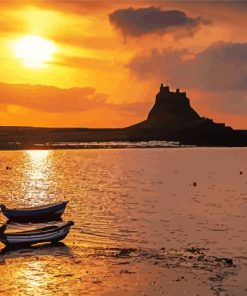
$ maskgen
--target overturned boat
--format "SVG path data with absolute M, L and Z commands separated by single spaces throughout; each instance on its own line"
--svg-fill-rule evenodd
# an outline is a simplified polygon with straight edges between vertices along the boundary
M 3 214 L 8 220 L 16 222 L 35 222 L 50 221 L 59 220 L 65 209 L 68 202 L 69 201 L 62 201 L 64 202 L 50 204 L 46 205 L 29 208 L 12 208 L 14 209 L 8 208 L 2 204 L 0 204 L 0 207 Z
M 34 244 L 48 242 L 52 243 L 56 243 L 64 239 L 68 234 L 72 225 L 74 225 L 74 221 L 67 221 L 69 222 L 64 222 L 48 224 L 42 227 L 38 226 L 31 230 L 11 231 L 8 228 L 6 224 L 2 225 L 0 228 L 0 241 L 7 246 L 10 247 L 29 246 Z

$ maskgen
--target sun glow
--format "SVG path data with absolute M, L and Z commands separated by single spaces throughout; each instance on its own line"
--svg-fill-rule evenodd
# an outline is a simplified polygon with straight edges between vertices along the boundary
M 14 49 L 16 57 L 21 60 L 24 64 L 25 65 L 29 67 L 38 68 L 45 66 L 46 64 L 47 63 L 51 61 L 56 50 L 55 44 L 51 41 L 43 38 L 39 36 L 26 36 L 16 41 L 14 45 Z

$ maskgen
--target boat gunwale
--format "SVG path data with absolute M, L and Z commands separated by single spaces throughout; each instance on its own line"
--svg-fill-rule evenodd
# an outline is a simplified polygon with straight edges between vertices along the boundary
M 64 223 L 61 226 L 57 225 L 53 225 L 33 230 L 17 232 L 9 233 L 4 233 L 3 236 L 7 238 L 10 237 L 27 236 L 38 235 L 42 235 L 51 233 L 55 233 L 57 231 L 63 230 L 64 228 L 73 226 L 74 224 L 74 222 L 73 221 L 69 221 Z M 50 229 L 46 229 L 49 227 Z M 51 226 L 52 228 L 50 228 Z M 44 230 L 45 229 L 47 230 Z
M 45 210 L 51 208 L 53 208 L 59 206 L 66 206 L 69 201 L 64 201 L 60 202 L 48 204 L 41 206 L 36 206 L 28 208 L 8 208 L 6 207 L 3 209 L 2 210 L 3 213 L 14 212 L 28 212 L 33 211 L 33 212 L 41 210 Z

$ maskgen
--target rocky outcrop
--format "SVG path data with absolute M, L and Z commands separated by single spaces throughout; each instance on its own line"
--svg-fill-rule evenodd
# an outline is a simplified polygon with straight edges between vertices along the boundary
M 160 140 L 177 141 L 183 144 L 187 144 L 203 146 L 247 146 L 247 138 L 244 134 L 234 130 L 223 123 L 216 123 L 211 119 L 200 116 L 191 106 L 185 92 L 180 92 L 179 88 L 174 92 L 170 91 L 169 87 L 161 84 L 160 89 L 156 96 L 155 104 L 150 111 L 146 120 L 137 124 L 131 126 L 127 128 L 129 139 L 140 140 Z
M 0 149 L 30 149 L 37 148 L 36 144 L 53 143 L 82 142 L 127 141 L 149 141 L 158 140 L 175 141 L 184 144 L 202 146 L 247 146 L 247 136 L 245 132 L 236 131 L 222 123 L 216 123 L 210 119 L 202 117 L 190 106 L 190 102 L 185 92 L 180 92 L 178 88 L 175 92 L 170 91 L 169 87 L 161 85 L 160 90 L 156 96 L 155 104 L 150 111 L 146 120 L 126 128 L 112 129 L 65 128 L 41 128 L 19 127 L 0 127 Z M 63 150 L 71 146 L 64 144 Z M 60 144 L 58 147 L 63 148 Z M 54 149 L 53 145 L 50 149 Z
M 226 127 L 224 123 L 216 123 L 211 119 L 202 117 L 191 107 L 190 102 L 187 96 L 186 97 L 186 92 L 182 92 L 178 89 L 174 92 L 170 91 L 169 86 L 164 86 L 161 83 L 160 90 L 156 96 L 155 104 L 150 111 L 146 120 L 130 127 L 131 128 L 142 128 L 152 130 L 170 130 L 174 131 L 183 130 L 212 130 L 233 130 L 229 127 Z
M 170 91 L 169 86 L 164 86 L 161 83 L 160 90 L 156 96 L 155 104 L 150 111 L 146 120 L 138 124 L 139 127 L 152 128 L 178 128 L 190 125 L 196 123 L 202 119 L 196 111 L 190 106 L 190 100 L 186 97 L 186 93 L 182 92 L 178 89 L 174 92 Z

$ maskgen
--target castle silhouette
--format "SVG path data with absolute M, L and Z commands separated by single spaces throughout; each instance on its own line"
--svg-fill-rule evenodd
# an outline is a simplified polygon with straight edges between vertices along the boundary
M 247 135 L 243 132 L 234 130 L 223 123 L 216 123 L 211 119 L 200 116 L 190 105 L 190 101 L 185 92 L 181 92 L 178 87 L 174 92 L 170 90 L 169 86 L 161 84 L 160 89 L 156 96 L 155 102 L 147 116 L 146 120 L 125 128 L 43 128 L 21 127 L 0 127 L 1 138 L 0 141 L 0 149 L 40 149 L 44 143 L 46 148 L 55 149 L 53 143 L 58 143 L 58 148 L 63 149 L 72 148 L 67 142 L 86 142 L 119 141 L 152 141 L 156 140 L 175 141 L 181 144 L 185 144 L 201 146 L 247 146 Z
M 194 127 L 198 126 L 206 128 L 216 129 L 231 129 L 230 127 L 226 127 L 224 123 L 214 123 L 212 119 L 205 118 L 200 116 L 190 105 L 190 101 L 186 95 L 186 92 L 181 92 L 178 87 L 175 92 L 170 90 L 169 86 L 164 86 L 162 82 L 160 87 L 160 91 L 157 93 L 156 98 L 154 105 L 150 111 L 146 120 L 133 126 L 137 128 L 160 129 L 182 129 Z

